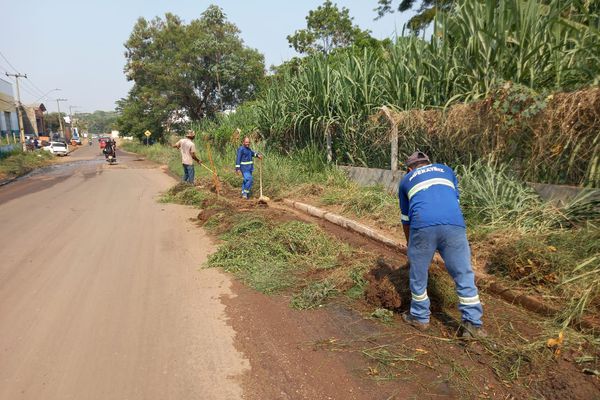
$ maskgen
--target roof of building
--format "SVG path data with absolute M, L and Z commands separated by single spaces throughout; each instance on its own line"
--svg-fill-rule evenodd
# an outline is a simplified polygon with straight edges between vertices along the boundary
M 33 104 L 29 104 L 25 105 L 25 107 L 34 109 L 35 110 L 39 109 L 39 110 L 43 112 L 48 111 L 43 103 L 35 103 Z

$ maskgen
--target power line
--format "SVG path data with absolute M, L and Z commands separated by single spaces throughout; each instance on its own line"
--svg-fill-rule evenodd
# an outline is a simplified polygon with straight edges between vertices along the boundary
M 31 90 L 34 90 L 32 86 L 29 87 L 25 85 L 22 85 L 21 88 L 35 99 L 36 99 L 34 102 L 44 97 L 48 94 L 48 92 L 44 93 L 39 90 L 39 89 L 34 89 L 36 90 L 40 93 L 36 93 Z M 31 83 L 27 77 L 28 80 L 24 80 L 23 83 L 28 82 L 26 83 Z M 16 83 L 10 79 L 10 83 L 12 84 Z
M 21 90 L 22 89 L 30 95 L 34 97 L 34 98 L 38 97 L 38 94 L 33 93 L 29 88 L 25 86 L 21 86 Z M 15 83 L 13 82 L 11 81 L 11 83 Z
M 0 50 L 0 55 L 8 64 L 18 75 L 18 71 L 17 70 L 3 54 Z
M 27 87 L 23 86 L 22 85 L 22 89 L 35 98 L 37 97 L 35 96 L 39 96 L 38 95 L 30 91 Z
M 39 95 L 43 96 L 45 92 L 38 87 L 38 86 L 34 84 L 30 77 L 25 81 L 29 85 L 32 90 L 35 90 L 39 93 L 33 93 L 29 90 L 23 84 L 23 89 L 35 98 L 41 96 Z M 0 55 L 13 70 L 17 73 L 18 73 L 17 69 L 13 66 L 7 58 L 1 51 Z M 5 72 L 8 73 L 7 69 Z
M 1 63 L 0 66 L 0 71 L 5 72 L 5 73 L 9 72 L 8 69 L 4 68 Z
M 39 97 L 39 96 L 44 94 L 45 93 L 40 90 L 36 89 L 32 86 L 30 81 L 28 80 L 30 79 L 27 79 L 22 82 L 30 84 L 28 85 L 30 89 L 40 93 L 36 93 L 28 92 L 31 94 L 35 97 Z M 26 85 L 22 87 L 25 89 L 27 89 Z
M 40 89 L 38 89 L 40 88 L 36 86 L 38 85 L 35 85 L 31 79 L 32 78 L 27 78 L 27 82 L 32 85 L 34 89 L 35 88 L 39 93 L 43 95 L 44 93 L 44 91 Z

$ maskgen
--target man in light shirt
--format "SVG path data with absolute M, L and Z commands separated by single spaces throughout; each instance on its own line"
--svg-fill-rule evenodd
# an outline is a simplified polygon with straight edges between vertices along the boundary
M 185 138 L 179 140 L 173 147 L 179 149 L 181 154 L 183 169 L 183 181 L 194 185 L 194 160 L 200 164 L 203 162 L 197 157 L 196 153 L 196 149 L 193 140 L 195 136 L 195 132 L 191 130 L 188 130 Z

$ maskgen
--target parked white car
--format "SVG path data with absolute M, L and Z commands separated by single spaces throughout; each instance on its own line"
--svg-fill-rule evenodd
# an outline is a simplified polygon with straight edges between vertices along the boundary
M 41 149 L 51 152 L 53 154 L 60 156 L 66 156 L 68 153 L 68 145 L 64 143 L 52 141 L 49 145 L 45 146 Z

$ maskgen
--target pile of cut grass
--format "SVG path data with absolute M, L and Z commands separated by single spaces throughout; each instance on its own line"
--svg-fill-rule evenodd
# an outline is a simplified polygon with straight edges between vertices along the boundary
M 179 183 L 171 188 L 160 197 L 160 202 L 165 203 L 172 203 L 192 206 L 201 207 L 202 205 L 208 197 L 207 193 L 198 190 L 193 186 L 187 183 Z
M 334 282 L 328 279 L 324 279 L 326 280 L 314 282 L 305 287 L 301 292 L 295 294 L 292 298 L 290 302 L 291 307 L 298 309 L 309 309 L 317 307 L 321 305 L 329 298 L 337 294 L 338 291 Z
M 340 256 L 349 252 L 349 248 L 341 243 L 331 238 L 315 225 L 294 221 L 278 224 L 260 217 L 244 216 L 239 218 L 222 238 L 224 242 L 216 253 L 210 256 L 207 265 L 209 267 L 218 267 L 232 273 L 253 288 L 264 293 L 276 293 L 298 282 L 302 273 L 312 270 L 322 270 L 336 267 Z

